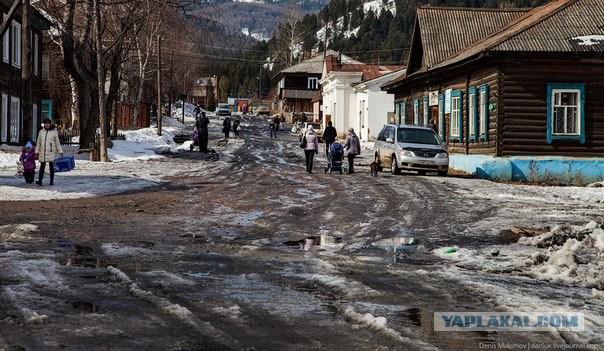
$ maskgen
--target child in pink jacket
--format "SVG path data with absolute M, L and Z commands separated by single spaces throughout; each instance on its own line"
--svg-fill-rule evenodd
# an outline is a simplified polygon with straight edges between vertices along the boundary
M 35 158 L 35 149 L 32 144 L 29 140 L 24 147 L 20 156 L 19 162 L 23 164 L 24 176 L 26 183 L 30 184 L 34 182 L 35 171 L 36 167 Z

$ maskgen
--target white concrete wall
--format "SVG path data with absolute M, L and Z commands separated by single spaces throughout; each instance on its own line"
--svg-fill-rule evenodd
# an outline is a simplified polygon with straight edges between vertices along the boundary
M 380 130 L 382 129 L 383 125 L 388 123 L 388 113 L 394 113 L 394 94 L 389 94 L 385 91 L 382 91 L 378 85 L 370 87 L 368 94 L 368 122 L 365 126 L 369 131 L 367 140 L 375 140 Z

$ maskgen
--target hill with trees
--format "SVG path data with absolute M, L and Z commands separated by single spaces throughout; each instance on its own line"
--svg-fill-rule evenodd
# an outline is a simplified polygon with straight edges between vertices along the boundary
M 272 38 L 266 42 L 262 41 L 238 50 L 230 51 L 231 59 L 241 60 L 236 64 L 228 60 L 211 62 L 208 68 L 223 77 L 220 91 L 227 96 L 247 96 L 256 95 L 261 85 L 263 91 L 262 95 L 266 97 L 271 83 L 270 77 L 282 69 L 308 58 L 327 47 L 367 63 L 378 64 L 405 64 L 414 24 L 417 6 L 426 6 L 486 8 L 532 8 L 548 2 L 548 0 L 381 0 L 370 2 L 359 0 L 333 0 L 317 13 L 304 14 L 292 7 L 280 11 L 280 22 Z M 272 70 L 267 70 L 266 59 L 270 60 Z M 222 55 L 219 50 L 214 54 Z M 261 77 L 260 83 L 257 77 Z

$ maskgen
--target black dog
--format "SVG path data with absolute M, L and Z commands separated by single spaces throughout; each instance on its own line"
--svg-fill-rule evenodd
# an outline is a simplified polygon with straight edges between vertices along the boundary
M 376 161 L 374 161 L 370 163 L 370 168 L 371 176 L 376 177 L 378 176 L 378 165 Z

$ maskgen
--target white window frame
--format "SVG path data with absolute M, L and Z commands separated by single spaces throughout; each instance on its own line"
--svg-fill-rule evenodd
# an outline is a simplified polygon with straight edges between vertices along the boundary
M 317 90 L 319 87 L 319 79 L 316 77 L 309 77 L 308 79 L 307 88 L 313 90 Z
M 481 89 L 479 95 L 479 117 L 479 133 L 481 136 L 486 134 L 487 128 L 487 120 L 486 115 L 488 106 L 487 105 L 488 100 L 487 97 L 487 91 L 483 89 Z
M 468 94 L 468 121 L 469 125 L 468 136 L 471 140 L 476 140 L 475 129 L 475 123 L 476 111 L 475 107 L 477 95 L 474 89 Z
M 413 111 L 414 117 L 413 124 L 418 125 L 419 125 L 419 99 L 414 99 L 413 102 Z
M 13 20 L 11 28 L 12 40 L 12 57 L 11 64 L 17 68 L 21 68 L 21 24 Z
M 577 89 L 552 89 L 552 99 L 551 103 L 552 109 L 552 136 L 579 136 L 581 128 L 580 124 L 581 118 L 581 90 Z M 563 131 L 559 132 L 556 132 L 556 118 L 557 108 L 563 109 L 564 116 L 563 117 Z M 575 99 L 576 103 L 575 105 L 563 105 L 560 100 L 561 94 L 574 94 L 576 95 Z M 569 113 L 572 109 L 575 113 L 574 132 L 569 132 L 570 127 L 569 118 Z
M 425 96 L 424 95 L 422 104 L 423 110 L 423 125 L 426 126 L 428 125 L 429 116 L 428 115 L 430 111 L 429 108 L 429 102 L 427 97 Z
M 8 63 L 10 62 L 10 35 L 11 27 L 8 27 L 3 37 L 3 62 Z M 2 19 L 6 20 L 8 14 L 4 14 Z
M 0 142 L 4 143 L 8 142 L 8 127 L 7 129 L 8 123 L 8 95 L 4 93 L 2 93 L 2 99 L 0 108 L 1 128 Z
M 15 143 L 19 142 L 20 122 L 20 114 L 21 110 L 20 99 L 17 97 L 11 96 L 10 101 L 10 141 Z
M 457 96 L 451 96 L 451 127 L 450 136 L 454 138 L 460 138 L 460 132 L 459 119 L 461 111 L 461 97 Z

